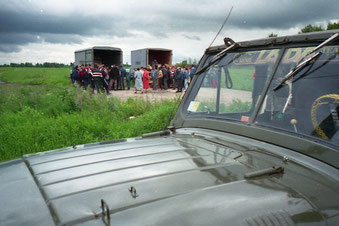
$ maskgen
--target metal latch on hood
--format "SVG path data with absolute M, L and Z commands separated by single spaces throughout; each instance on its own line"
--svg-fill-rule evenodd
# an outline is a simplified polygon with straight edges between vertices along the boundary
M 244 177 L 246 179 L 250 179 L 263 176 L 269 176 L 275 174 L 283 173 L 284 172 L 284 168 L 279 166 L 272 166 L 274 167 L 260 170 L 254 172 L 246 173 Z
M 103 219 L 102 219 L 105 224 L 106 225 L 110 225 L 110 209 L 106 202 L 102 199 L 101 198 L 101 203 L 102 215 Z

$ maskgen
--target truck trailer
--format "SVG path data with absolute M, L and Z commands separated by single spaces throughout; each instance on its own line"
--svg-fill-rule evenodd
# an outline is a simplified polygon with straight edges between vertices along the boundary
M 96 46 L 89 48 L 75 51 L 75 65 L 89 64 L 93 65 L 96 64 L 103 64 L 108 66 L 113 65 L 122 65 L 123 61 L 123 53 L 121 49 L 120 48 L 105 46 Z
M 131 66 L 132 68 L 137 67 L 145 67 L 149 65 L 152 65 L 152 63 L 155 59 L 158 63 L 158 64 L 162 65 L 166 64 L 171 66 L 172 62 L 172 50 L 168 49 L 158 48 L 147 48 L 143 49 L 135 50 L 131 51 Z

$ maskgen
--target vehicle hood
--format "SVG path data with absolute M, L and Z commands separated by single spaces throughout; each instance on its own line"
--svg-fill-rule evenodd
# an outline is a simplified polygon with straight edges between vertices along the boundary
M 72 225 L 77 224 L 104 225 L 108 222 L 113 225 L 261 225 L 270 221 L 272 225 L 291 225 L 305 223 L 314 223 L 318 225 L 325 219 L 337 220 L 338 212 L 338 186 L 332 180 L 327 180 L 315 170 L 297 163 L 283 163 L 281 157 L 267 150 L 268 145 L 230 136 L 223 140 L 219 136 L 184 130 L 164 137 L 139 138 L 77 146 L 72 148 L 24 156 L 22 160 L 0 164 L 1 194 L 1 203 L 6 203 L 0 214 L 0 225 L 13 225 L 17 224 L 34 225 Z M 273 166 L 284 166 L 284 174 L 266 175 L 251 179 L 245 179 L 244 174 L 272 167 Z M 332 195 L 333 202 L 322 203 L 319 194 L 320 190 L 328 195 Z M 317 185 L 316 190 L 307 187 Z M 110 218 L 106 217 L 108 208 Z M 101 199 L 104 203 L 104 215 Z M 308 179 L 306 175 L 314 175 Z

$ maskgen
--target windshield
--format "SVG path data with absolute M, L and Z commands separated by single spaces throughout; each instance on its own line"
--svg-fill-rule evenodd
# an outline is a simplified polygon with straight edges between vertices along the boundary
M 241 123 L 254 123 L 259 126 L 269 127 L 291 133 L 295 133 L 312 137 L 337 145 L 339 144 L 339 122 L 338 118 L 339 102 L 339 46 L 328 46 L 321 49 L 322 54 L 289 79 L 277 91 L 273 90 L 299 61 L 314 49 L 314 47 L 305 47 L 237 52 L 229 53 L 202 74 L 197 81 L 199 88 L 192 92 L 185 108 L 187 117 L 208 117 L 232 120 Z M 279 54 L 283 54 L 281 59 L 278 63 Z
M 314 48 L 291 48 L 286 51 L 279 66 L 267 93 L 256 120 L 256 123 L 289 131 L 322 139 L 333 143 L 339 145 L 339 122 L 338 118 L 339 102 L 339 46 L 329 46 L 322 48 L 320 57 L 313 63 L 307 66 L 289 80 L 286 85 L 275 91 L 273 89 L 297 62 L 306 54 Z
M 187 109 L 190 116 L 202 115 L 207 116 L 219 117 L 242 121 L 250 121 L 251 114 L 257 101 L 259 96 L 278 57 L 279 53 L 278 49 L 266 50 L 231 53 L 229 53 L 218 62 L 203 73 L 199 90 L 190 103 Z

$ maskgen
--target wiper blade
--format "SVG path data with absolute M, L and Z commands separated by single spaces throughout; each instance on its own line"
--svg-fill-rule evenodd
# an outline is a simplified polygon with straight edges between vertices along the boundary
M 273 91 L 275 91 L 282 87 L 285 83 L 288 80 L 306 66 L 308 65 L 314 60 L 319 57 L 322 53 L 320 52 L 317 53 L 305 60 L 304 60 L 306 57 L 320 49 L 329 43 L 333 41 L 339 37 L 339 33 L 336 33 L 323 42 L 314 49 L 305 55 L 297 64 L 284 78 L 277 86 L 273 88 Z
M 213 65 L 219 60 L 226 55 L 229 51 L 234 49 L 238 47 L 239 45 L 237 43 L 233 42 L 231 45 L 216 55 L 214 57 L 210 62 L 209 64 L 205 66 L 198 70 L 195 74 L 196 75 L 200 74 L 205 71 Z
M 308 55 L 311 54 L 324 46 L 333 41 L 337 38 L 339 37 L 339 33 L 336 33 L 329 38 L 319 45 L 314 49 L 310 52 L 309 51 Z
M 304 67 L 308 65 L 315 59 L 319 57 L 322 53 L 320 52 L 318 52 L 304 61 L 295 66 L 283 79 L 277 86 L 273 88 L 273 91 L 275 91 L 277 90 L 284 85 L 287 80 L 288 80 L 293 76 L 303 69 Z

